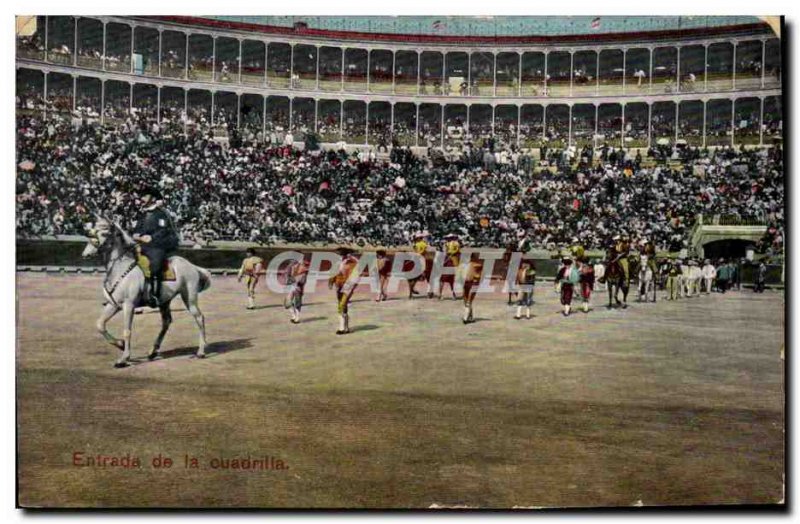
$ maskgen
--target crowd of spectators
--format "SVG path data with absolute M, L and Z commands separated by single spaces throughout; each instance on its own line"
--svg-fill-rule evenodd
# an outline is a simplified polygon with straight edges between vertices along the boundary
M 129 118 L 113 128 L 92 122 L 22 115 L 17 118 L 17 233 L 23 235 L 81 234 L 97 210 L 130 227 L 142 211 L 136 200 L 146 186 L 159 186 L 186 242 L 202 245 L 221 239 L 260 243 L 291 242 L 361 243 L 388 246 L 409 244 L 414 232 L 428 229 L 435 240 L 456 232 L 467 245 L 504 247 L 513 242 L 519 229 L 526 229 L 535 246 L 547 248 L 570 243 L 575 236 L 587 248 L 602 248 L 619 232 L 654 239 L 659 250 L 677 251 L 688 247 L 688 235 L 698 214 L 771 224 L 764 249 L 781 251 L 784 225 L 784 180 L 781 148 L 719 148 L 713 151 L 659 144 L 644 157 L 612 147 L 574 149 L 544 148 L 539 159 L 489 136 L 479 145 L 466 138 L 457 154 L 418 157 L 396 143 L 388 156 L 340 151 L 298 150 L 274 135 L 230 130 L 227 141 L 220 141 L 208 126 L 198 125 L 185 130 L 178 117 L 159 124 Z

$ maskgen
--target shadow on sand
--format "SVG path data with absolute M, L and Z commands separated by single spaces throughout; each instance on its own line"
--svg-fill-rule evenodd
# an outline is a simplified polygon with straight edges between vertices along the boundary
M 314 316 L 316 317 L 301 318 L 301 324 L 304 323 L 314 322 L 316 321 L 325 320 L 329 318 L 330 317 L 320 316 Z
M 222 354 L 234 351 L 251 348 L 253 338 L 243 338 L 234 340 L 211 342 L 206 347 L 206 358 L 213 358 Z M 154 361 L 164 360 L 188 356 L 193 356 L 197 350 L 197 346 L 184 346 L 184 347 L 162 350 L 159 355 Z M 140 364 L 149 362 L 148 358 L 145 356 L 131 359 L 132 363 Z
M 380 329 L 380 327 L 376 325 L 370 324 L 366 324 L 364 325 L 357 325 L 350 329 L 351 333 L 354 333 L 364 331 L 370 331 Z

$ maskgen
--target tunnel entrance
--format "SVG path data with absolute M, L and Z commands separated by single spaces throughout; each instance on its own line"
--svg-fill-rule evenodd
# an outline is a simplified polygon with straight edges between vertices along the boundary
M 737 239 L 725 239 L 707 243 L 703 246 L 704 258 L 715 259 L 721 258 L 730 259 L 740 259 L 745 257 L 747 249 L 751 249 L 755 247 L 755 243 L 751 240 Z

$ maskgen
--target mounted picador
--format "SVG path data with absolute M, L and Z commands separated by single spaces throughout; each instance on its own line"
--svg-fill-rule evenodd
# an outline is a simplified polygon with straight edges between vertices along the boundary
M 137 222 L 132 239 L 139 243 L 141 252 L 149 260 L 150 274 L 148 281 L 148 307 L 159 308 L 164 266 L 169 257 L 175 253 L 179 245 L 179 238 L 171 216 L 167 210 L 162 207 L 163 198 L 160 192 L 154 188 L 148 188 L 142 192 L 141 202 L 145 216 Z

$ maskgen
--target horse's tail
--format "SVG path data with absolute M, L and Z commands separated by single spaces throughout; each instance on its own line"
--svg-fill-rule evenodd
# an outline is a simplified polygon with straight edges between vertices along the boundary
M 206 290 L 210 287 L 211 283 L 211 273 L 206 269 L 198 267 L 199 278 L 198 289 L 198 294 Z

